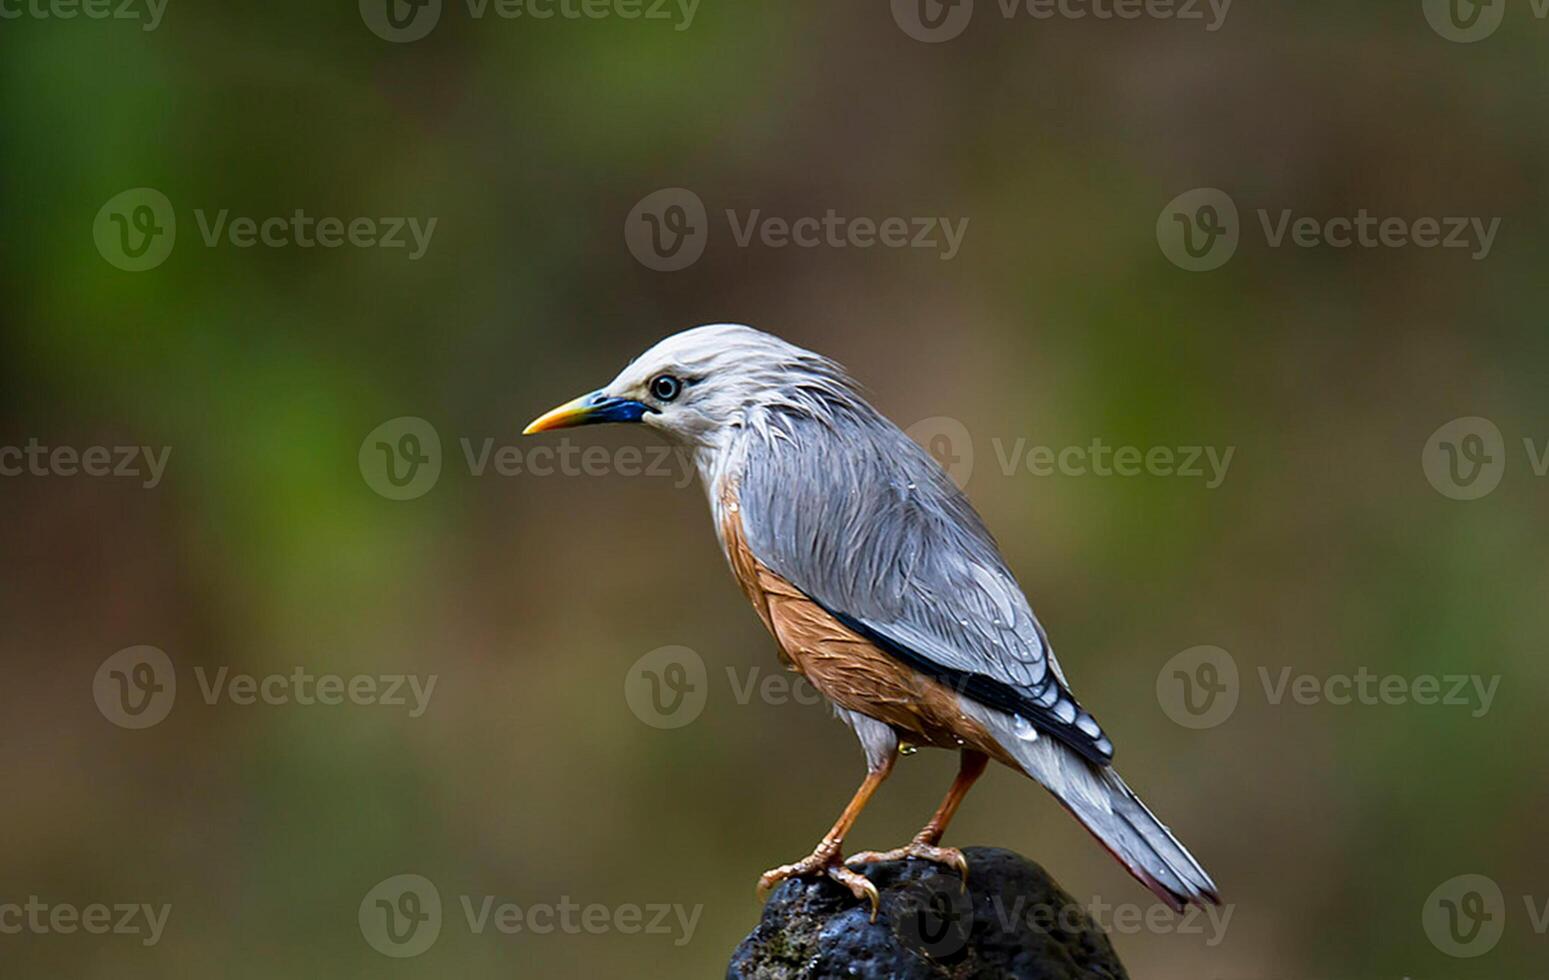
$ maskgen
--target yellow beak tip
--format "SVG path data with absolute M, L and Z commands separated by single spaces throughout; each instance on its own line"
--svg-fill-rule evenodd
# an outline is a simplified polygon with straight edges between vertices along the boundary
M 580 424 L 587 418 L 588 412 L 586 401 L 587 396 L 582 396 L 555 408 L 536 418 L 524 428 L 522 435 L 530 435 L 556 429 L 568 428 Z
M 532 421 L 522 431 L 523 436 L 535 434 L 566 426 L 567 422 L 566 418 L 555 413 L 551 412 Z

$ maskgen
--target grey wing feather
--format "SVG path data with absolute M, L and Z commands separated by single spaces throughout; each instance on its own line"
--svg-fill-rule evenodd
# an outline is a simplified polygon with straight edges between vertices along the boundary
M 775 412 L 747 431 L 738 498 L 749 545 L 758 558 L 837 617 L 900 659 L 987 705 L 1024 718 L 1100 766 L 1112 761 L 1112 746 L 1094 719 L 1071 697 L 1044 632 L 980 518 L 931 457 L 890 422 L 863 404 L 831 405 L 825 416 Z

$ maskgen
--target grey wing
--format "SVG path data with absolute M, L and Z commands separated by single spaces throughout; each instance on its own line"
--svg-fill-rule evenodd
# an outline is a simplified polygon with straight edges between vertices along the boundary
M 747 436 L 738 498 L 748 542 L 756 557 L 846 624 L 894 656 L 988 707 L 1021 717 L 1101 766 L 1112 761 L 1113 747 L 1096 722 L 1071 696 L 1042 628 L 980 518 L 932 458 L 892 424 L 873 411 L 843 407 L 824 419 L 798 415 L 776 416 Z

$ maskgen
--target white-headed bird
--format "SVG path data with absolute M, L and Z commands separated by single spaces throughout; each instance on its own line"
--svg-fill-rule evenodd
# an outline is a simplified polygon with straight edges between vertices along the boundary
M 1219 901 L 1211 877 L 1115 772 L 1110 739 L 1072 696 L 1049 639 L 979 516 L 933 458 L 868 403 L 845 371 L 832 360 L 743 325 L 708 325 L 673 334 L 639 356 L 606 386 L 550 411 L 527 426 L 526 433 L 604 422 L 644 423 L 693 454 L 732 573 L 778 644 L 783 659 L 824 695 L 861 741 L 869 770 L 859 790 L 811 855 L 763 874 L 760 894 L 790 876 L 826 874 L 877 908 L 877 889 L 850 866 L 914 856 L 968 870 L 960 850 L 939 846 L 943 833 L 968 790 L 992 758 L 1037 780 L 1058 798 L 1133 875 L 1173 908 Z M 894 851 L 841 856 L 842 840 L 906 746 L 935 746 L 961 752 L 960 771 L 936 813 L 910 843 Z

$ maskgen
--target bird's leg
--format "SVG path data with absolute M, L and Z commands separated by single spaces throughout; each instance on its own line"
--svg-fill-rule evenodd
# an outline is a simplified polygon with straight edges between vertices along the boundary
M 960 769 L 941 804 L 924 828 L 905 846 L 884 852 L 860 852 L 849 858 L 847 864 L 857 865 L 905 859 L 913 857 L 953 867 L 960 871 L 966 889 L 968 866 L 964 856 L 959 849 L 938 846 L 947 827 L 970 788 L 986 769 L 988 758 L 984 753 L 965 749 L 961 754 Z
M 851 800 L 832 827 L 809 856 L 799 861 L 772 869 L 761 876 L 758 887 L 759 898 L 765 898 L 769 891 L 787 878 L 812 875 L 820 872 L 849 889 L 856 898 L 870 903 L 872 921 L 876 920 L 880 899 L 877 888 L 864 876 L 846 867 L 841 855 L 842 841 L 875 791 L 891 771 L 895 757 L 889 755 L 879 767 L 870 768 L 867 775 Z

